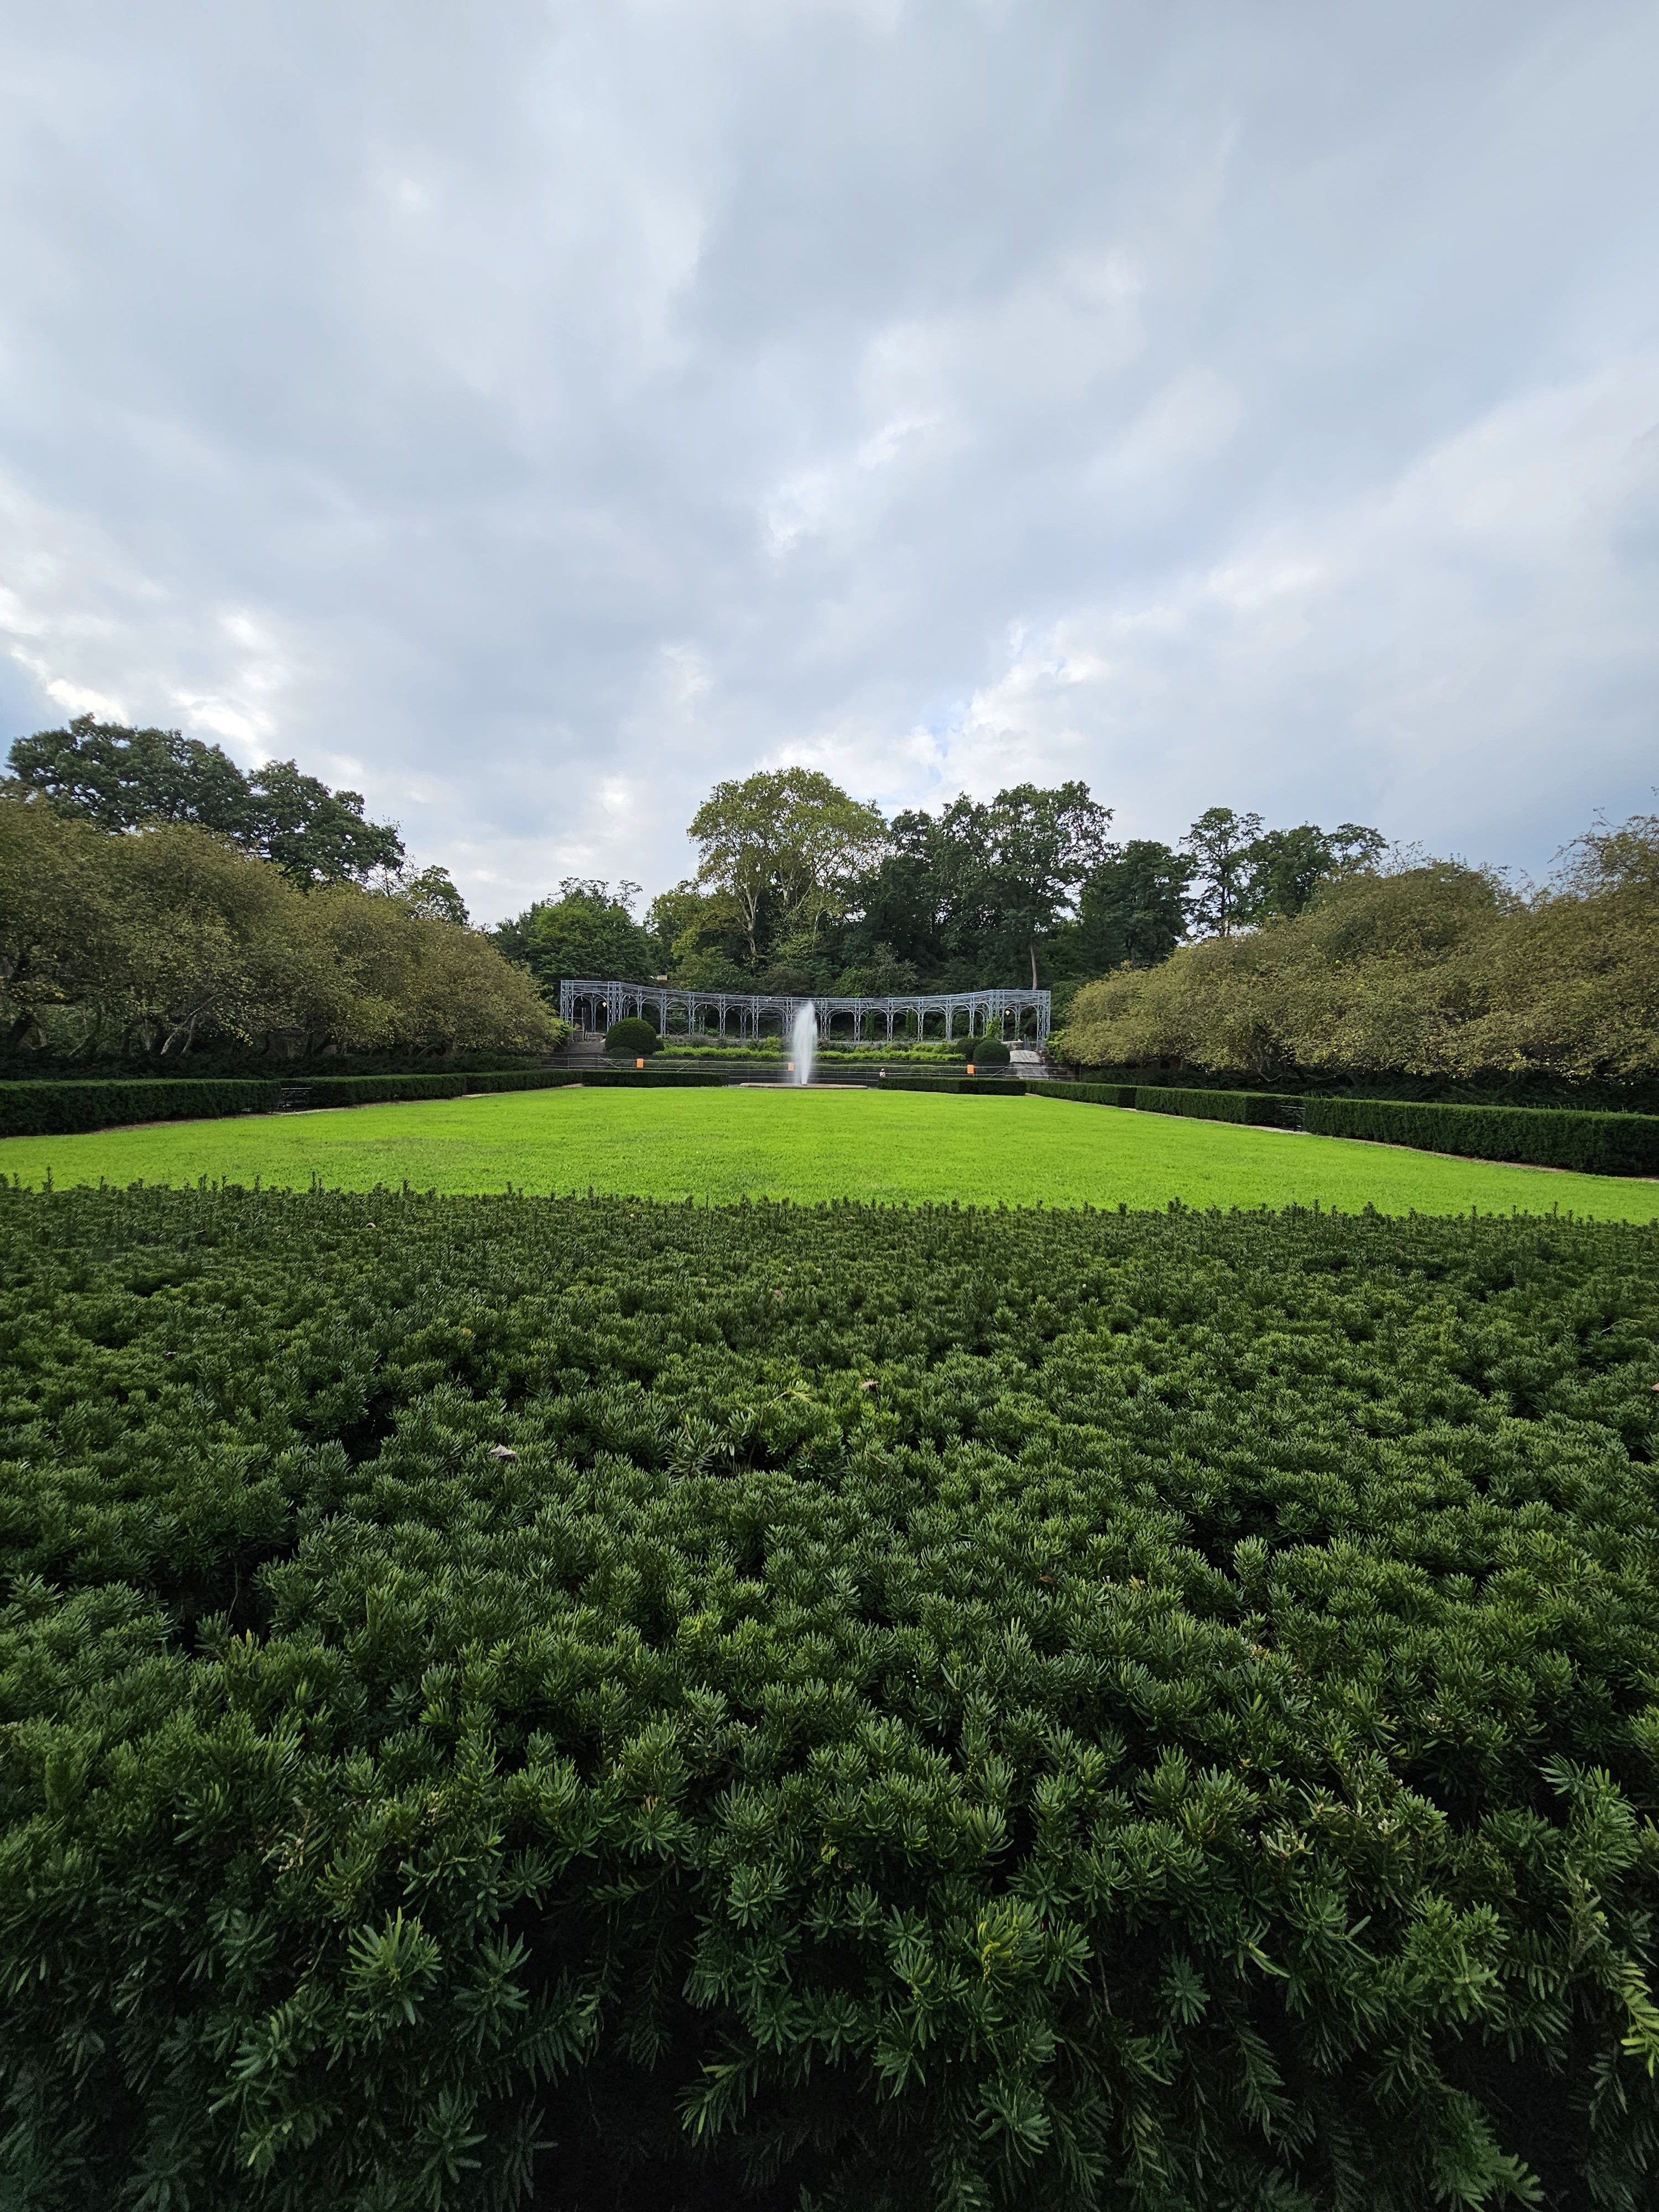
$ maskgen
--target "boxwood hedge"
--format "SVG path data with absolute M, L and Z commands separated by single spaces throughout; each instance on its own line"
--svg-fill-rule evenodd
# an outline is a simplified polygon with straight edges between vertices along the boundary
M 1304 1103 L 1307 1129 L 1330 1135 L 1366 1139 L 1492 1160 L 1510 1161 L 1602 1174 L 1659 1176 L 1659 1115 L 1358 1099 L 1310 1097 Z
M 0 1136 L 75 1133 L 149 1121 L 202 1118 L 272 1110 L 282 1088 L 276 1080 L 262 1079 L 60 1080 L 0 1082 Z
M 22 2207 L 323 2208 L 1121 2208 L 1123 2212 L 1652 2203 L 1659 2098 L 1654 1944 L 1659 1897 L 1659 1231 L 1546 1222 L 692 1206 L 230 1191 L 0 1193 L 0 2201 Z

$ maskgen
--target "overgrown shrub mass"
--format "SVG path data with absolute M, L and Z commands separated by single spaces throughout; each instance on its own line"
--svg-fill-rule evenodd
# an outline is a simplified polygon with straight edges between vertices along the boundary
M 1652 2202 L 1659 1723 L 1659 1231 L 1533 1221 L 884 1212 L 207 1191 L 1 1194 L 0 1613 L 0 2199 L 21 2206 L 348 2207 L 1304 2208 Z

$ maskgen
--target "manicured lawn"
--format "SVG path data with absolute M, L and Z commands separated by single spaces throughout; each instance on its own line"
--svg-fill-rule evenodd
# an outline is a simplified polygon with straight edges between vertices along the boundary
M 571 1089 L 0 1141 L 0 1173 L 30 1184 L 221 1182 L 364 1189 L 380 1185 L 457 1192 L 586 1190 L 725 1201 L 762 1194 L 808 1201 L 845 1196 L 884 1202 L 1079 1206 L 1281 1206 L 1296 1203 L 1396 1212 L 1561 1212 L 1645 1222 L 1659 1217 L 1659 1183 L 1446 1159 L 1407 1150 L 1149 1115 L 1039 1097 L 1003 1099 L 824 1090 L 599 1091 Z

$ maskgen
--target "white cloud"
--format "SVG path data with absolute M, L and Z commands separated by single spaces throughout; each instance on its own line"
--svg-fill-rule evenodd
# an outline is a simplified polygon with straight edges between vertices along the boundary
M 952 0 L 708 1 L 388 15 L 297 0 L 282 17 L 65 0 L 0 35 L 0 713 L 20 732 L 76 710 L 181 723 L 252 761 L 289 753 L 399 819 L 417 856 L 446 860 L 487 917 L 575 872 L 669 882 L 688 865 L 683 826 L 710 782 L 767 761 L 809 759 L 890 805 L 1021 777 L 1086 776 L 1130 828 L 1170 834 L 1218 798 L 1285 816 L 1371 816 L 1394 833 L 1537 865 L 1574 823 L 1645 797 L 1658 640 L 1650 238 L 1659 149 L 1646 112 L 1659 21 L 1635 0 L 1487 0 L 1334 11 L 1076 0 L 962 8 Z

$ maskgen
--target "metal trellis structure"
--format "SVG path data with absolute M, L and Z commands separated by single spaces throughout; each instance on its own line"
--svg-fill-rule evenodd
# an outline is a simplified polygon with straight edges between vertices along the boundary
M 949 1037 L 957 1033 L 957 1017 L 965 1013 L 969 1034 L 1033 1035 L 1039 1048 L 1046 1043 L 1051 1027 L 1050 993 L 1045 989 L 978 989 L 957 993 L 861 998 L 693 991 L 665 985 L 586 979 L 561 982 L 560 1018 L 578 1029 L 602 1030 L 627 1016 L 654 1013 L 659 1034 L 669 1034 L 671 1014 L 684 1015 L 687 1032 L 752 1040 L 769 1032 L 787 1036 L 800 1006 L 809 1003 L 815 1008 L 820 1040 L 849 1034 L 835 1027 L 837 1017 L 850 1018 L 852 1042 L 896 1042 L 908 1032 L 907 1017 L 915 1016 L 917 1036 Z

